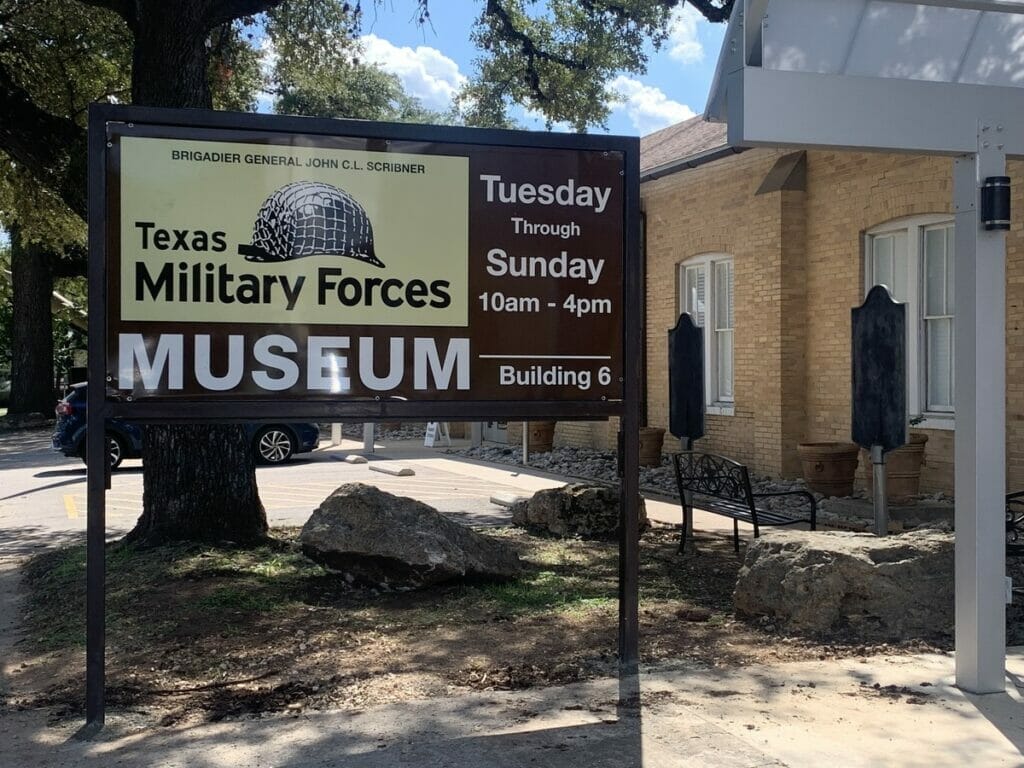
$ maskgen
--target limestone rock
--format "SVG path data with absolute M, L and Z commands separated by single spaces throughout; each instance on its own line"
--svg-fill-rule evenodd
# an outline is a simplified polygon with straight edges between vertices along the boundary
M 357 584 L 390 588 L 420 587 L 455 579 L 506 580 L 520 575 L 524 569 L 515 551 L 507 543 L 480 534 L 443 516 L 430 506 L 409 498 L 396 496 L 362 483 L 349 483 L 338 488 L 320 506 L 303 527 L 299 538 L 304 554 L 329 568 L 344 572 L 349 580 Z
M 954 536 L 948 532 L 922 530 L 881 538 L 866 534 L 841 532 L 771 531 L 762 535 L 748 549 L 735 589 L 734 604 L 737 615 L 749 617 L 770 616 L 784 632 L 812 635 L 841 635 L 846 639 L 862 641 L 892 641 L 911 638 L 934 638 L 951 635 L 954 624 L 953 580 Z
M 539 491 L 526 501 L 518 503 L 512 507 L 513 524 L 563 537 L 576 536 L 587 539 L 609 540 L 617 538 L 620 513 L 619 493 L 618 489 L 598 485 L 584 484 L 570 484 L 563 487 Z M 648 525 L 645 508 L 641 499 L 640 516 L 640 531 L 645 530 Z

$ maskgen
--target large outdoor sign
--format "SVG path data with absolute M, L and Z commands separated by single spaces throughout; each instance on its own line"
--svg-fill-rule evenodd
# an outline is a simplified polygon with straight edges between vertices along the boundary
M 95 105 L 89 114 L 89 338 L 86 713 L 90 725 L 103 722 L 105 673 L 105 503 L 108 478 L 103 423 L 118 416 L 149 423 L 317 419 L 371 421 L 389 417 L 436 421 L 455 419 L 621 417 L 624 474 L 621 486 L 619 645 L 622 669 L 634 675 L 638 659 L 640 361 L 642 353 L 638 138 L 527 133 Z
M 410 401 L 588 401 L 607 404 L 623 400 L 623 296 L 627 162 L 620 140 L 606 140 L 612 148 L 547 146 L 536 139 L 509 144 L 446 142 L 435 128 L 424 141 L 398 137 L 384 130 L 371 136 L 205 128 L 137 122 L 108 122 L 106 158 L 106 374 L 108 396 L 133 402 L 162 399 L 277 400 L 400 399 Z

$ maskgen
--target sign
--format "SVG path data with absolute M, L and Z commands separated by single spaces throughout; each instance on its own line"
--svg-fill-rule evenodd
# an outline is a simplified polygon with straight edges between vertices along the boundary
M 639 257 L 639 142 L 638 138 L 465 129 L 95 104 L 89 109 L 89 455 L 103 457 L 103 424 L 109 418 L 129 418 L 143 423 L 329 420 L 369 423 L 394 417 L 438 421 L 434 438 L 448 439 L 445 419 L 621 418 L 625 470 L 621 491 L 618 641 L 622 670 L 634 671 L 639 660 L 639 452 L 642 273 Z M 103 723 L 105 667 L 105 514 L 108 462 L 92 460 L 88 466 L 86 713 L 89 724 Z
M 670 433 L 690 444 L 705 435 L 704 354 L 703 328 L 695 325 L 691 316 L 684 312 L 679 317 L 675 326 L 668 333 L 669 389 Z
M 109 397 L 135 402 L 172 399 L 267 400 L 403 399 L 410 401 L 621 402 L 626 188 L 625 151 L 448 142 L 433 128 L 430 141 L 393 138 L 386 135 L 329 135 L 113 122 L 107 124 L 106 177 L 106 373 Z
M 428 422 L 425 429 L 424 446 L 427 447 L 433 447 L 437 438 L 438 430 L 438 422 Z
M 852 440 L 866 450 L 878 445 L 886 452 L 903 446 L 907 441 L 906 318 L 906 305 L 894 301 L 886 286 L 876 285 L 869 292 L 862 305 L 851 310 L 851 370 L 852 374 L 851 425 Z

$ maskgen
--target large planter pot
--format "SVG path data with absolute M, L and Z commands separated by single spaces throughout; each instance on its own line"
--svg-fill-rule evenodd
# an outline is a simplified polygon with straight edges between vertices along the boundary
M 641 427 L 639 431 L 639 462 L 641 466 L 656 467 L 661 465 L 661 455 L 665 430 L 661 428 Z
M 886 472 L 886 496 L 889 503 L 896 505 L 908 505 L 916 503 L 916 497 L 920 491 L 920 479 L 921 467 L 924 462 L 925 446 L 928 440 L 928 435 L 917 433 L 908 435 L 908 442 L 903 446 L 885 454 Z M 870 493 L 873 488 L 873 473 L 869 462 L 868 467 L 867 486 Z
M 553 447 L 553 440 L 556 423 L 555 421 L 528 422 L 528 449 L 531 453 L 536 452 L 550 452 Z
M 852 494 L 854 479 L 858 463 L 859 448 L 856 444 L 837 442 L 798 443 L 797 450 L 801 460 L 804 478 L 810 489 L 827 496 L 848 496 Z

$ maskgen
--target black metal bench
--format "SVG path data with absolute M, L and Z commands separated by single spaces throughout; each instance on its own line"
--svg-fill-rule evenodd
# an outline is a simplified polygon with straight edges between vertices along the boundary
M 747 467 L 726 457 L 696 452 L 682 452 L 672 456 L 683 513 L 683 528 L 678 551 L 683 552 L 692 514 L 694 496 L 700 497 L 699 507 L 706 511 L 732 518 L 734 531 L 734 549 L 739 552 L 739 520 L 753 525 L 755 539 L 759 535 L 761 526 L 781 526 L 807 522 L 812 530 L 816 530 L 816 501 L 811 493 L 804 491 L 753 494 Z M 770 497 L 797 496 L 807 499 L 810 514 L 806 517 L 799 517 L 758 506 L 758 500 Z
M 1024 556 L 1024 491 L 1018 491 L 1007 494 L 1005 498 L 1006 504 L 1006 556 L 1019 557 Z

